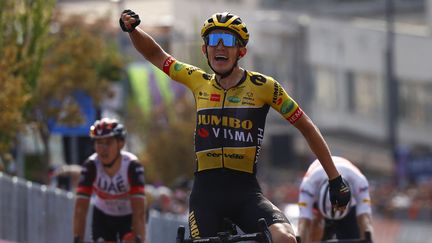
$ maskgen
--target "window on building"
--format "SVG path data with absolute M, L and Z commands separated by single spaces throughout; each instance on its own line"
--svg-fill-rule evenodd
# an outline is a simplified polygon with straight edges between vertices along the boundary
M 337 85 L 337 78 L 336 71 L 330 68 L 318 67 L 316 73 L 316 90 L 317 100 L 316 104 L 319 104 L 320 107 L 324 109 L 334 109 L 338 107 L 338 101 L 337 96 L 338 98 Z
M 384 98 L 385 93 L 384 90 L 384 84 L 383 80 L 379 78 L 379 76 L 373 74 L 363 73 L 357 73 L 354 75 L 353 90 L 352 105 L 355 113 L 364 116 L 372 117 L 376 117 L 383 112 Z
M 417 83 L 410 81 L 406 81 L 404 82 L 400 82 L 399 89 L 399 118 L 404 121 L 411 124 L 415 125 L 419 125 L 432 124 L 432 83 Z

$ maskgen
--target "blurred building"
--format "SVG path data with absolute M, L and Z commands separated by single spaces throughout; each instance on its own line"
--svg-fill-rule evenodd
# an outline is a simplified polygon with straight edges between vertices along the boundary
M 386 1 L 382 0 L 318 1 L 252 1 L 185 1 L 175 1 L 174 23 L 173 28 L 175 40 L 189 41 L 193 49 L 186 49 L 183 42 L 174 41 L 172 45 L 175 55 L 193 60 L 191 54 L 201 43 L 197 32 L 202 21 L 215 11 L 231 11 L 241 16 L 248 25 L 251 36 L 245 66 L 275 77 L 301 105 L 318 125 L 329 143 L 333 153 L 340 154 L 358 162 L 362 167 L 390 175 L 395 171 L 393 152 L 389 142 L 389 117 L 387 92 L 388 88 L 386 63 L 387 39 Z M 398 116 L 393 123 L 396 127 L 394 131 L 398 147 L 432 146 L 432 71 L 429 67 L 428 60 L 432 42 L 430 31 L 430 2 L 394 0 L 394 71 L 399 90 L 397 101 L 399 108 Z M 266 144 L 270 145 L 268 159 L 277 164 L 290 164 L 290 160 L 295 163 L 304 158 L 290 155 L 308 153 L 308 149 L 301 137 L 294 129 L 288 129 L 284 120 L 273 114 L 266 128 Z M 416 164 L 421 168 L 430 170 L 432 159 Z M 294 151 L 290 151 L 286 143 L 292 143 Z M 273 152 L 279 152 L 279 156 L 272 156 Z
M 388 49 L 388 20 L 386 16 L 386 0 L 176 0 L 140 1 L 136 0 L 88 1 L 59 0 L 57 5 L 67 11 L 90 12 L 106 10 L 113 14 L 113 25 L 117 24 L 118 14 L 124 8 L 131 8 L 140 14 L 144 27 L 155 31 L 155 38 L 177 58 L 201 67 L 207 67 L 205 58 L 201 52 L 202 41 L 199 35 L 199 31 L 205 19 L 215 12 L 229 11 L 241 16 L 248 26 L 251 37 L 247 58 L 241 61 L 244 67 L 275 77 L 311 117 L 322 131 L 334 154 L 344 156 L 358 163 L 360 167 L 389 175 L 394 174 L 398 168 L 400 175 L 405 175 L 411 167 L 405 165 L 397 167 L 394 160 L 393 148 L 388 139 L 394 136 L 397 147 L 413 148 L 422 147 L 426 159 L 418 159 L 414 170 L 432 175 L 432 157 L 430 151 L 432 147 L 432 70 L 428 61 L 432 53 L 432 0 L 394 0 L 394 38 L 393 69 L 398 91 L 395 102 L 398 108 L 397 119 L 390 120 L 388 91 L 390 86 L 387 82 L 388 66 L 386 56 Z M 312 159 L 304 140 L 297 131 L 272 111 L 267 124 L 262 161 L 272 161 L 264 164 L 268 170 L 272 167 L 305 168 Z M 127 52 L 142 60 L 133 49 L 125 36 L 119 39 Z M 388 129 L 389 125 L 395 126 L 394 130 Z M 412 164 L 408 158 L 406 164 Z

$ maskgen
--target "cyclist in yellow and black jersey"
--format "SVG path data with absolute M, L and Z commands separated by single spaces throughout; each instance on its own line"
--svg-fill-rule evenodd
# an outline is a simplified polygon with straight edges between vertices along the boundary
M 197 111 L 195 138 L 195 147 L 197 162 L 193 188 L 190 196 L 189 223 L 191 237 L 196 238 L 212 236 L 224 229 L 224 218 L 229 218 L 246 233 L 259 231 L 257 220 L 265 217 L 274 243 L 292 243 L 296 241 L 294 232 L 288 220 L 280 210 L 264 197 L 256 178 L 256 165 L 264 135 L 265 120 L 270 106 L 278 112 L 302 133 L 324 168 L 329 178 L 332 202 L 336 209 L 345 207 L 350 199 L 350 192 L 333 163 L 327 144 L 314 124 L 298 105 L 273 78 L 258 73 L 245 70 L 238 65 L 238 61 L 246 55 L 249 34 L 245 24 L 238 16 L 227 12 L 215 14 L 206 20 L 201 30 L 201 35 L 204 41 L 202 49 L 214 74 L 209 74 L 198 68 L 178 61 L 166 52 L 144 31 L 138 27 L 140 20 L 139 16 L 131 10 L 124 10 L 119 21 L 122 31 L 128 32 L 135 47 L 146 59 L 173 79 L 186 85 L 194 94 Z
M 195 139 L 195 145 L 197 161 L 197 171 L 219 168 L 226 168 L 251 173 L 256 173 L 256 164 L 264 134 L 265 121 L 270 105 L 293 124 L 302 116 L 303 112 L 297 104 L 273 78 L 254 72 L 244 71 L 243 76 L 237 84 L 229 89 L 225 89 L 217 82 L 215 75 L 211 75 L 198 68 L 175 60 L 169 57 L 163 70 L 173 79 L 185 84 L 193 91 L 197 108 L 197 119 Z

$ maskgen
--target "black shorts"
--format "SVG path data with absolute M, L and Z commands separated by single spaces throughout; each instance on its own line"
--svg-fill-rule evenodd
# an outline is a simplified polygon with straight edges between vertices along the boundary
M 101 238 L 107 241 L 112 241 L 117 242 L 117 239 L 122 239 L 124 235 L 132 231 L 131 227 L 132 221 L 132 215 L 120 216 L 114 216 L 108 215 L 104 213 L 95 206 L 93 209 L 92 234 L 92 240 L 96 241 Z
M 357 221 L 356 211 L 355 207 L 352 207 L 349 213 L 343 218 L 339 220 L 333 220 L 325 219 L 325 225 L 324 232 L 322 240 L 326 240 L 335 238 L 338 239 L 360 239 L 360 232 Z
M 226 231 L 226 225 L 224 219 L 227 218 L 237 225 L 243 232 L 248 233 L 259 232 L 258 222 L 258 218 L 264 218 L 269 226 L 275 223 L 289 223 L 289 221 L 283 213 L 278 209 L 267 199 L 263 195 L 255 175 L 247 173 L 234 171 L 225 169 L 216 169 L 196 173 L 193 187 L 190 198 L 190 204 L 189 225 L 192 238 L 215 236 L 217 232 Z

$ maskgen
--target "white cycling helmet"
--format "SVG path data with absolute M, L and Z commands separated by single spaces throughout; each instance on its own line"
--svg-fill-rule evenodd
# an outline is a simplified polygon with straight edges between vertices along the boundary
M 343 211 L 339 211 L 333 212 L 332 205 L 330 200 L 329 191 L 329 185 L 328 181 L 325 181 L 321 186 L 319 190 L 318 201 L 318 208 L 322 215 L 322 216 L 326 218 L 326 219 L 337 220 L 344 218 L 349 212 L 351 208 L 351 201 L 353 200 L 350 200 L 346 207 Z M 344 180 L 344 183 L 349 187 L 348 181 Z

